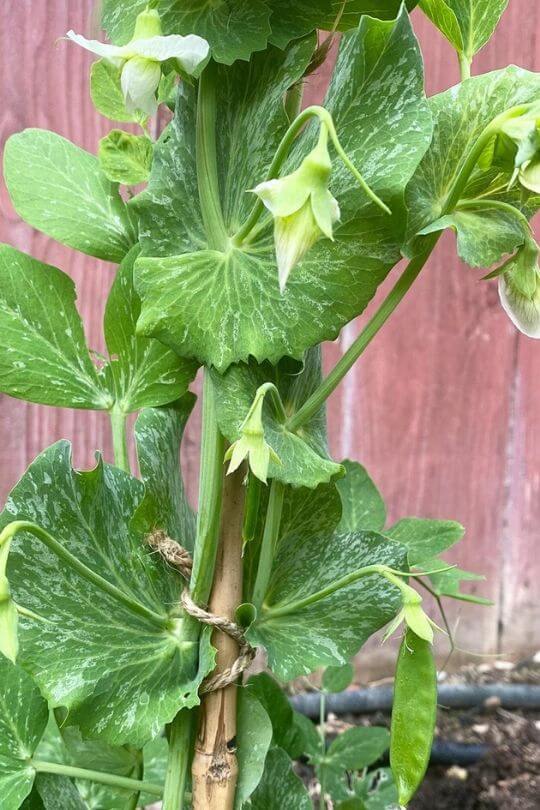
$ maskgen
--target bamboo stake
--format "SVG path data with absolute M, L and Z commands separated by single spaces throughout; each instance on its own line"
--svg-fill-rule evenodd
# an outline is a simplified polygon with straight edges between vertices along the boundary
M 193 785 L 193 810 L 233 810 L 238 772 L 236 753 L 237 686 L 233 684 L 205 695 L 202 701 L 199 717 L 199 724 L 192 767 Z M 220 538 L 214 580 L 209 607 L 211 613 L 233 619 L 235 610 L 242 600 L 242 534 L 244 491 L 243 480 L 245 472 L 241 469 L 226 478 L 224 483 Z M 238 654 L 238 645 L 234 640 L 220 631 L 214 631 L 213 643 L 217 650 L 216 667 L 214 674 L 224 670 L 233 664 Z

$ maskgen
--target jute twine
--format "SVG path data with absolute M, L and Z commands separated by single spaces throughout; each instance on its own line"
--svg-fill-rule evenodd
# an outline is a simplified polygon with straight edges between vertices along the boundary
M 222 671 L 210 676 L 202 682 L 199 690 L 201 694 L 222 689 L 236 682 L 240 676 L 251 664 L 255 655 L 255 650 L 245 638 L 243 629 L 238 625 L 226 617 L 217 616 L 205 610 L 194 602 L 187 588 L 181 594 L 181 605 L 188 614 L 202 623 L 209 625 L 226 634 L 237 642 L 239 648 L 238 656 L 232 665 Z M 188 581 L 191 575 L 193 563 L 191 556 L 187 550 L 161 530 L 155 530 L 146 537 L 147 544 L 161 555 L 163 559 L 177 569 Z

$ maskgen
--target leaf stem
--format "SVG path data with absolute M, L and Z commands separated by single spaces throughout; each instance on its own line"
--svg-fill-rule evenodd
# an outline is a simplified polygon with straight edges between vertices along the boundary
M 468 209 L 493 209 L 502 211 L 516 217 L 524 227 L 527 234 L 532 234 L 532 229 L 530 223 L 526 216 L 521 210 L 507 202 L 497 200 L 493 200 L 487 197 L 480 200 L 476 199 L 467 200 L 469 199 L 460 200 L 457 206 L 457 210 Z
M 400 581 L 391 571 L 388 567 L 380 564 L 374 564 L 349 573 L 322 589 L 305 597 L 281 606 L 273 607 L 263 607 L 263 612 L 259 620 L 261 622 L 281 616 L 285 616 L 300 610 L 326 598 L 341 589 L 365 577 L 373 575 L 379 575 L 384 577 L 389 580 L 392 584 L 401 589 L 403 584 Z
M 252 601 L 259 612 L 263 603 L 269 584 L 272 566 L 279 534 L 285 489 L 282 483 L 274 479 L 271 484 L 269 499 L 256 578 L 252 597 Z
M 326 749 L 326 693 L 321 689 L 319 696 L 319 732 L 321 739 L 323 756 L 325 755 Z M 320 776 L 320 787 L 319 810 L 325 810 L 326 806 L 325 793 L 325 782 L 324 777 L 325 773 L 325 769 L 321 767 Z
M 472 59 L 468 57 L 464 52 L 458 51 L 457 53 L 459 62 L 460 72 L 460 81 L 463 82 L 471 77 L 471 71 Z
M 163 801 L 162 810 L 182 810 L 191 755 L 191 743 L 195 716 L 194 712 L 185 710 L 179 712 L 169 727 L 169 750 L 163 795 Z
M 58 763 L 53 763 L 33 760 L 31 763 L 32 767 L 39 773 L 46 773 L 64 776 L 71 778 L 86 780 L 109 786 L 127 790 L 143 792 L 160 797 L 163 795 L 163 788 L 159 785 L 116 775 Z
M 109 412 L 113 442 L 114 462 L 116 466 L 128 473 L 131 473 L 127 443 L 126 423 L 127 415 L 115 405 Z
M 220 198 L 216 152 L 216 106 L 215 67 L 211 62 L 203 72 L 199 81 L 197 109 L 196 136 L 196 150 L 197 178 L 202 217 L 208 241 L 209 247 L 218 250 L 225 250 L 229 240 L 224 221 Z
M 95 586 L 121 603 L 133 612 L 145 618 L 161 629 L 166 629 L 170 623 L 167 616 L 158 614 L 125 594 L 124 592 L 92 570 L 66 549 L 44 529 L 28 521 L 13 521 L 5 527 L 0 534 L 0 550 L 5 543 L 9 543 L 18 532 L 27 532 L 43 542 L 60 560 L 68 565 L 80 575 Z
M 267 181 L 276 178 L 288 154 L 293 142 L 304 126 L 307 121 L 314 117 L 318 118 L 327 128 L 337 153 L 354 176 L 370 199 L 390 214 L 390 210 L 370 188 L 354 165 L 349 159 L 339 141 L 333 120 L 329 112 L 321 106 L 313 105 L 301 112 L 288 128 L 280 143 L 270 166 L 266 179 Z M 233 244 L 240 246 L 246 239 L 256 224 L 264 209 L 264 203 L 258 197 L 249 215 L 232 239 Z

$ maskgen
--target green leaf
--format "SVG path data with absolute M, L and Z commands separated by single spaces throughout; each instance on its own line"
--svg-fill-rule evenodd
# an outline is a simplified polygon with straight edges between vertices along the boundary
M 215 0 L 210 3 L 200 0 L 185 0 L 181 3 L 176 0 L 161 0 L 159 8 L 164 34 L 197 34 L 209 42 L 213 58 L 217 61 L 229 65 L 238 59 L 247 60 L 254 51 L 265 50 L 270 32 L 269 18 L 270 11 L 266 3 L 261 0 L 236 0 L 232 3 L 221 0 Z M 132 38 L 136 16 L 147 6 L 147 0 L 103 0 L 102 24 L 112 41 L 119 44 L 124 44 Z
M 443 93 L 433 96 L 429 102 L 435 125 L 432 143 L 407 189 L 407 205 L 409 209 L 408 240 L 412 239 L 419 232 L 441 217 L 448 192 L 459 173 L 475 141 L 492 119 L 512 106 L 529 103 L 537 100 L 540 92 L 540 76 L 516 67 L 509 68 L 475 77 Z M 515 192 L 506 192 L 511 173 L 477 170 L 473 176 L 464 196 L 470 199 L 491 196 L 499 200 L 514 203 Z M 538 198 L 531 198 L 532 214 L 537 206 Z
M 104 319 L 104 330 L 107 347 L 112 359 L 105 372 L 108 385 L 120 409 L 125 413 L 145 408 L 167 404 L 185 393 L 196 372 L 197 366 L 194 362 L 180 358 L 156 340 L 146 338 L 136 334 L 136 325 L 140 310 L 140 302 L 133 285 L 133 268 L 138 249 L 133 249 L 125 258 L 118 271 L 107 300 Z
M 261 384 L 268 381 L 274 382 L 279 389 L 286 413 L 290 414 L 297 410 L 317 385 L 321 374 L 319 350 L 313 350 L 306 355 L 306 373 L 301 375 L 287 373 L 287 361 L 274 368 L 268 364 L 261 366 L 256 364 L 231 366 L 224 375 L 212 371 L 212 379 L 216 393 L 217 418 L 222 432 L 230 442 L 240 437 L 240 428 L 253 401 L 256 391 Z M 303 426 L 298 435 L 288 431 L 277 416 L 270 395 L 265 398 L 263 414 L 265 439 L 280 459 L 281 463 L 270 461 L 269 477 L 290 485 L 314 488 L 342 473 L 341 466 L 328 459 L 326 444 L 326 431 L 324 410 Z
M 153 143 L 146 135 L 139 136 L 120 130 L 114 129 L 106 136 L 100 140 L 98 154 L 99 164 L 102 171 L 109 180 L 130 186 L 147 181 L 151 170 L 153 154 Z
M 273 677 L 264 672 L 251 677 L 248 682 L 247 688 L 251 694 L 255 695 L 258 700 L 265 710 L 272 723 L 273 733 L 273 744 L 283 749 L 291 758 L 296 758 L 305 752 L 305 731 L 296 722 L 297 713 L 293 711 L 288 699 L 283 690 Z
M 327 750 L 324 759 L 324 764 L 336 770 L 361 770 L 371 765 L 383 756 L 390 746 L 390 735 L 387 729 L 382 727 L 355 727 L 340 733 Z
M 402 544 L 408 549 L 408 562 L 411 566 L 420 564 L 451 547 L 462 538 L 465 530 L 460 524 L 453 521 L 424 519 L 414 518 L 404 518 L 385 531 L 385 535 Z M 437 567 L 444 567 L 442 563 Z
M 490 600 L 479 596 L 463 593 L 461 590 L 461 581 L 484 581 L 485 577 L 461 569 L 456 567 L 441 573 L 431 574 L 429 578 L 431 583 L 432 588 L 438 596 L 454 598 L 459 600 L 487 606 L 494 603 Z M 421 568 L 428 570 L 435 570 L 439 568 L 445 567 L 447 562 L 438 558 L 423 561 Z
M 354 676 L 354 669 L 351 663 L 347 663 L 339 666 L 330 666 L 325 669 L 322 679 L 322 690 L 327 693 L 333 693 L 345 690 L 352 683 Z
M 175 403 L 167 407 L 147 409 L 140 414 L 135 425 L 135 434 L 139 467 L 146 491 L 144 499 L 136 511 L 132 525 L 145 534 L 155 529 L 161 529 L 170 537 L 178 542 L 189 551 L 193 551 L 195 538 L 195 516 L 188 502 L 179 463 L 179 450 L 185 426 L 195 403 L 195 395 L 188 393 Z
M 342 464 L 346 471 L 346 475 L 336 483 L 342 503 L 343 514 L 339 526 L 339 530 L 345 532 L 349 531 L 366 530 L 381 531 L 384 527 L 386 520 L 386 507 L 379 491 L 363 466 L 354 461 L 344 460 Z
M 126 110 L 125 101 L 121 87 L 121 70 L 106 60 L 102 59 L 93 62 L 90 73 L 90 91 L 93 104 L 100 113 L 111 120 L 122 122 L 132 122 L 137 120 L 137 116 L 130 113 Z
M 508 0 L 421 0 L 420 7 L 457 51 L 464 54 L 470 60 L 486 44 L 491 37 L 508 3 Z
M 120 262 L 136 240 L 136 233 L 127 209 L 118 192 L 117 186 L 111 183 L 100 170 L 98 159 L 55 133 L 37 129 L 27 129 L 8 138 L 4 153 L 4 174 L 6 184 L 16 211 L 29 224 L 55 239 L 84 253 L 113 262 Z
M 297 810 L 312 810 L 312 804 L 308 794 L 303 784 L 293 770 L 291 761 L 285 752 L 280 748 L 273 748 L 268 752 L 263 776 L 256 790 L 244 806 L 250 810 Z
M 101 385 L 87 348 L 81 319 L 75 305 L 76 296 L 73 281 L 62 272 L 6 245 L 0 245 L 0 391 L 33 402 L 61 407 L 84 408 L 100 410 L 108 408 L 113 402 Z
M 347 663 L 367 639 L 394 616 L 402 602 L 398 590 L 379 575 L 371 575 L 333 592 L 327 597 L 305 607 L 288 609 L 296 602 L 330 585 L 351 572 L 353 560 L 355 570 L 373 564 L 385 564 L 401 570 L 406 563 L 406 548 L 373 532 L 323 534 L 307 537 L 301 534 L 282 539 L 274 565 L 270 584 L 260 616 L 246 632 L 251 643 L 263 646 L 267 649 L 269 665 L 279 679 L 287 680 L 311 672 L 318 667 Z M 287 609 L 284 615 L 272 616 L 271 609 Z
M 493 208 L 488 203 L 473 209 L 456 209 L 452 214 L 444 216 L 424 228 L 419 235 L 425 235 L 449 228 L 457 232 L 457 248 L 459 257 L 472 267 L 488 268 L 508 254 L 512 254 L 525 241 L 524 225 L 516 216 L 509 212 Z
M 89 806 L 84 801 L 76 787 L 70 779 L 49 774 L 37 774 L 34 786 L 32 793 L 35 795 L 32 798 L 34 802 L 28 809 L 39 810 L 84 810 L 88 810 Z M 107 810 L 111 810 L 111 806 L 107 804 Z M 22 805 L 23 810 L 27 804 Z
M 259 784 L 264 771 L 265 761 L 272 739 L 273 730 L 271 721 L 265 709 L 249 688 L 241 688 L 238 693 L 238 722 L 237 733 L 239 774 L 235 797 L 235 809 L 240 810 Z
M 332 190 L 342 206 L 343 223 L 336 231 L 336 241 L 320 240 L 293 271 L 283 294 L 279 292 L 270 217 L 257 237 L 240 248 L 233 245 L 222 252 L 208 248 L 200 213 L 194 163 L 195 136 L 186 119 L 194 114 L 191 94 L 179 96 L 174 123 L 158 144 L 148 190 L 134 203 L 141 216 L 142 257 L 136 263 L 136 284 L 144 303 L 138 328 L 143 334 L 153 334 L 183 356 L 192 357 L 223 372 L 231 363 L 268 360 L 274 364 L 285 355 L 299 359 L 307 347 L 336 337 L 343 325 L 362 312 L 393 264 L 399 259 L 404 225 L 402 193 L 430 140 L 431 123 L 424 96 L 421 56 L 405 12 L 394 24 L 364 18 L 358 31 L 347 38 L 327 101 L 344 145 L 368 181 L 396 210 L 394 218 L 382 213 L 366 196 L 336 158 Z M 265 178 L 276 148 L 288 124 L 283 105 L 283 93 L 301 77 L 312 55 L 313 38 L 297 41 L 285 54 L 274 49 L 253 57 L 248 75 L 239 69 L 218 72 L 217 143 L 223 211 L 227 232 L 234 234 L 254 203 L 246 191 Z M 296 167 L 311 148 L 315 129 L 313 125 L 298 141 L 286 170 Z M 244 135 L 250 132 L 249 149 Z
M 8 562 L 8 575 L 16 602 L 34 612 L 40 619 L 20 618 L 21 664 L 33 674 L 51 705 L 68 708 L 68 723 L 78 725 L 85 736 L 97 737 L 114 745 L 127 743 L 141 747 L 171 721 L 181 707 L 198 705 L 197 687 L 213 665 L 213 653 L 206 632 L 200 646 L 182 635 L 181 620 L 172 618 L 168 627 L 162 627 L 89 581 L 31 535 L 20 533 L 13 541 Z M 183 580 L 170 568 L 162 565 L 145 544 L 142 535 L 130 527 L 131 519 L 144 494 L 143 484 L 118 469 L 99 461 L 95 469 L 85 472 L 72 471 L 69 444 L 61 441 L 39 455 L 12 492 L 0 521 L 2 527 L 13 520 L 24 519 L 36 522 L 85 565 L 145 609 L 161 615 L 181 615 L 176 608 Z
M 29 675 L 0 655 L 0 791 L 3 810 L 17 810 L 32 788 L 35 772 L 29 760 L 33 755 L 48 722 L 48 711 L 47 704 Z

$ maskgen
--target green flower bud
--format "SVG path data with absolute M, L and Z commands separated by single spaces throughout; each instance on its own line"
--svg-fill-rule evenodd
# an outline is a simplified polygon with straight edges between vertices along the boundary
M 0 575 L 0 653 L 15 664 L 18 652 L 18 615 L 16 607 L 11 597 L 11 592 L 8 580 L 4 575 Z
M 230 461 L 227 475 L 238 469 L 242 462 L 247 459 L 252 473 L 266 485 L 270 461 L 281 464 L 279 457 L 265 440 L 264 427 L 262 417 L 262 412 L 267 386 L 263 385 L 257 390 L 254 400 L 246 417 L 240 428 L 240 438 L 229 447 L 225 455 L 225 461 Z
M 280 290 L 283 292 L 291 271 L 313 245 L 322 237 L 333 239 L 333 226 L 340 216 L 339 205 L 328 189 L 328 185 L 332 167 L 327 145 L 328 132 L 324 122 L 321 126 L 319 141 L 316 147 L 302 162 L 298 169 L 286 176 L 261 183 L 253 189 L 274 217 L 274 235 Z
M 504 264 L 499 279 L 499 295 L 503 308 L 514 324 L 523 334 L 536 339 L 540 339 L 540 270 L 538 265 L 539 247 L 533 238 L 529 237 L 515 255 Z
M 156 93 L 161 77 L 161 63 L 171 60 L 181 75 L 199 76 L 209 57 L 209 46 L 205 39 L 192 34 L 186 36 L 176 35 L 162 36 L 161 21 L 157 10 L 148 8 L 139 14 L 136 20 L 133 38 L 123 47 L 88 39 L 72 31 L 67 32 L 67 38 L 109 62 L 121 70 L 121 86 L 128 112 L 140 112 L 148 116 L 154 115 L 157 109 Z
M 384 635 L 385 642 L 392 635 L 399 626 L 403 623 L 412 630 L 416 635 L 432 644 L 434 635 L 433 629 L 441 630 L 429 617 L 422 608 L 422 598 L 418 592 L 405 583 L 396 578 L 391 578 L 400 589 L 403 600 L 403 607 L 388 627 Z

